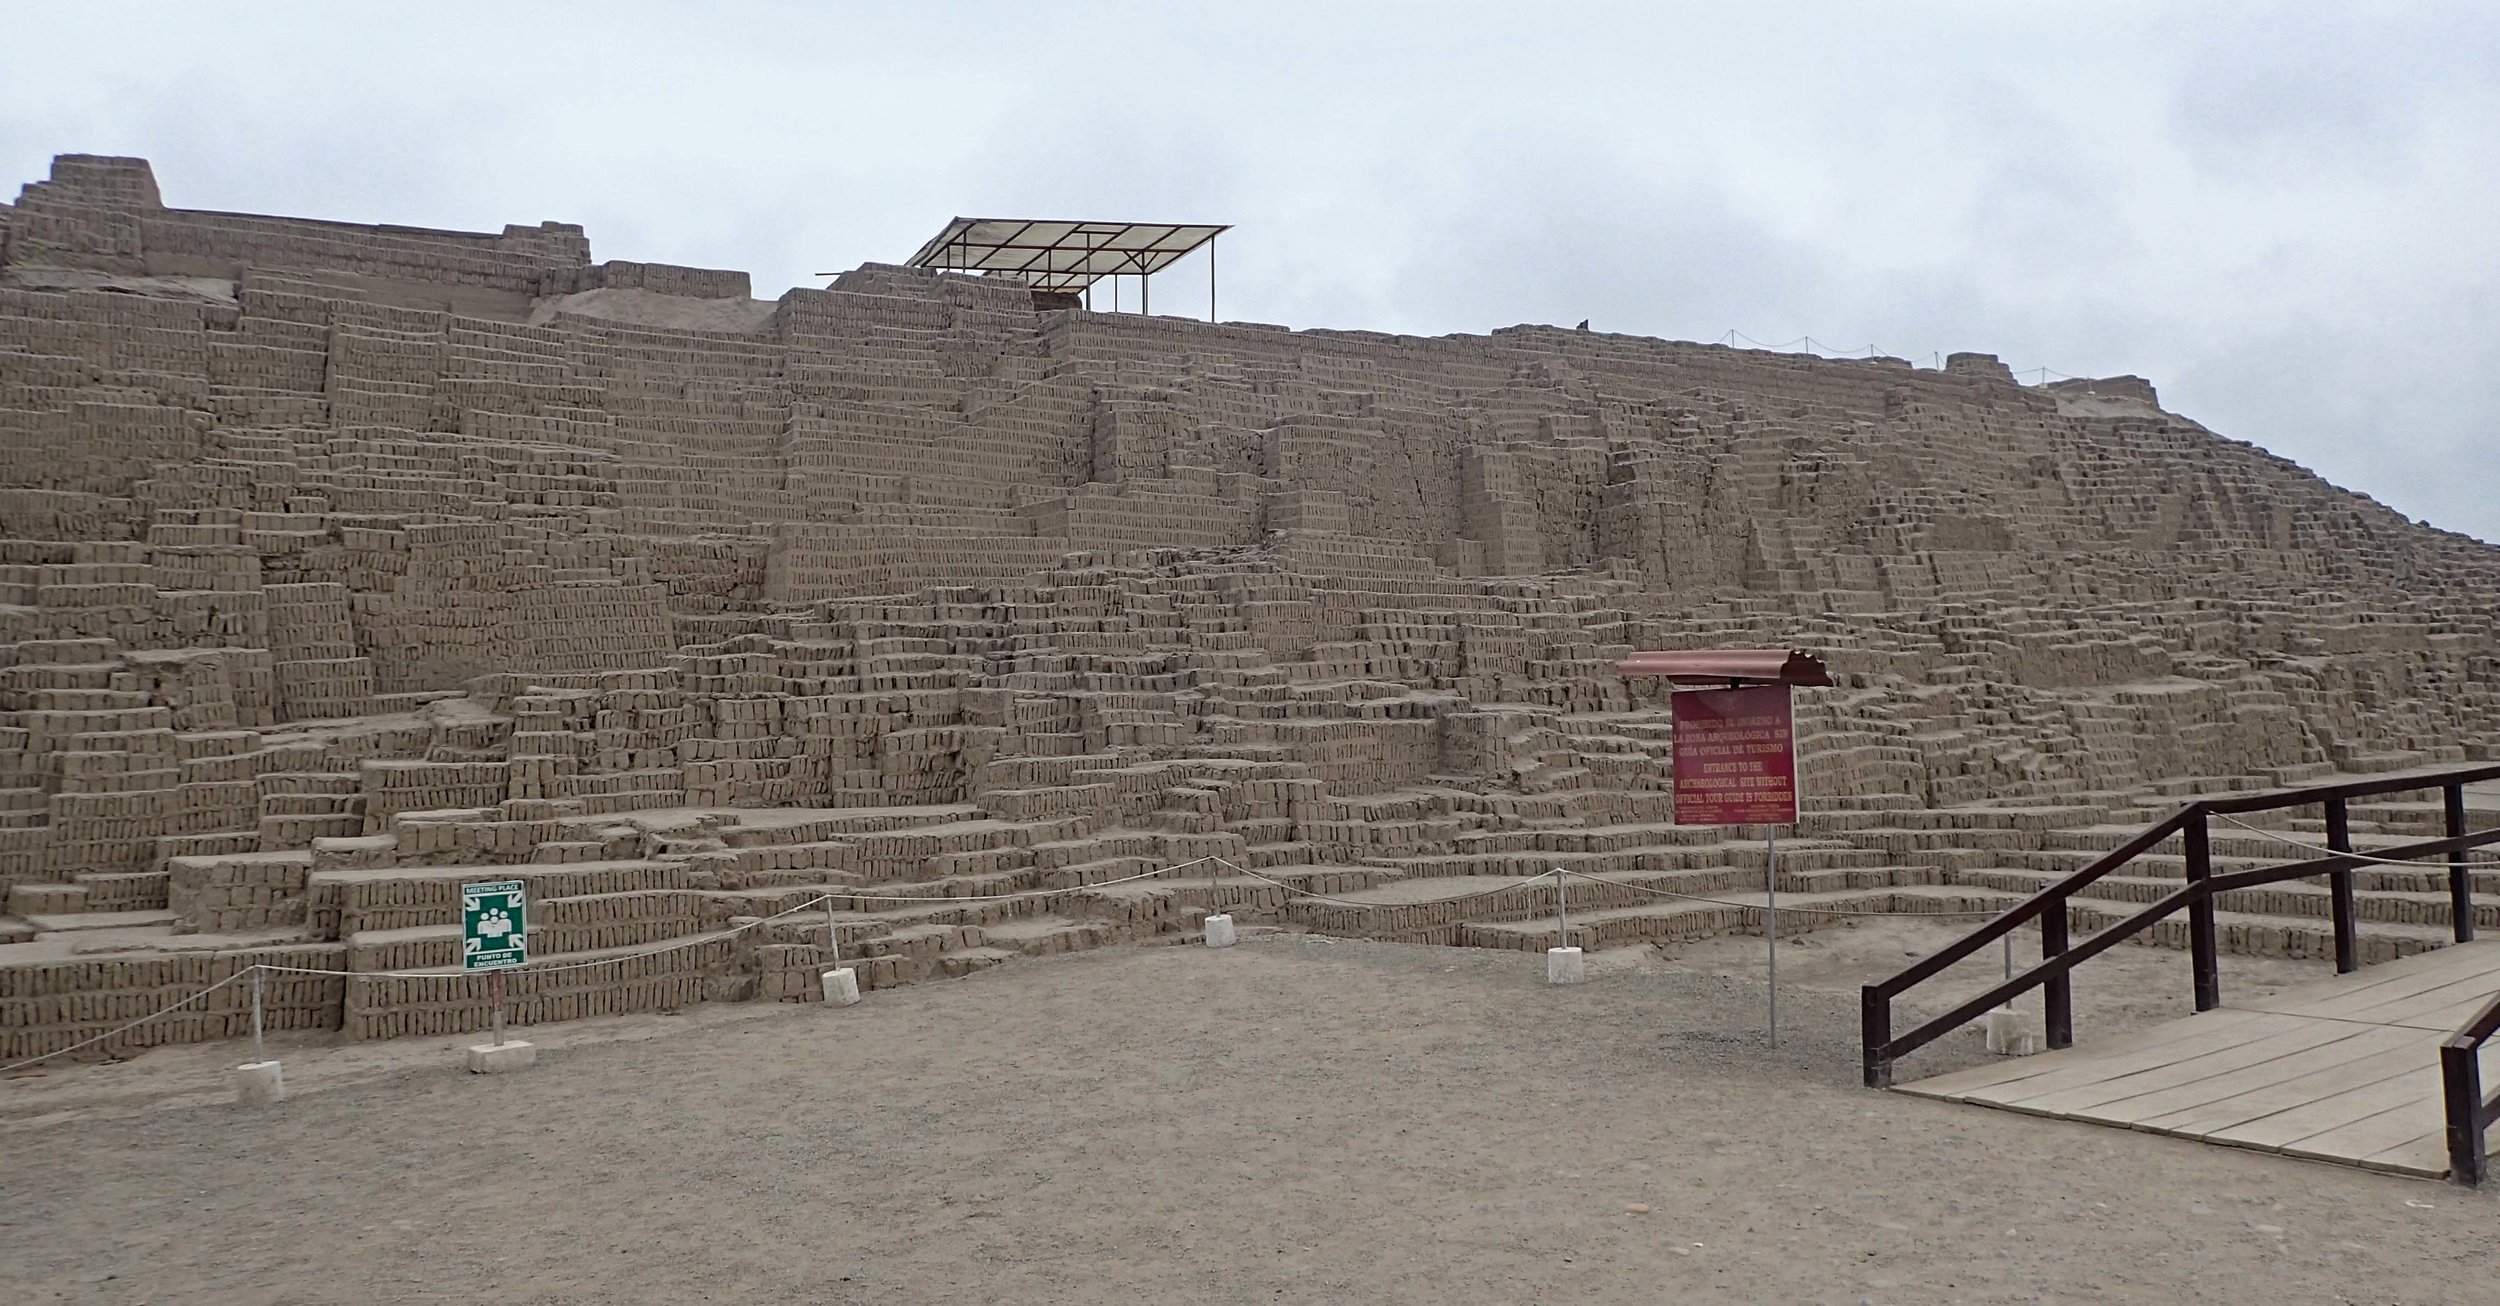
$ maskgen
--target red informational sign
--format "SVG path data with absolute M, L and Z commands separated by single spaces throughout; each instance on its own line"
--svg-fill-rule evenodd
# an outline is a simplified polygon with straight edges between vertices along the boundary
M 1677 692 L 1672 695 L 1674 823 L 1681 826 L 1785 825 L 1797 822 L 1796 772 L 1790 686 L 1770 686 Z

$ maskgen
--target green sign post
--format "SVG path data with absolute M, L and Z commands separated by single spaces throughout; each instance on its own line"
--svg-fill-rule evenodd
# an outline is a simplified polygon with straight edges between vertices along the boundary
M 475 882 L 462 885 L 463 968 L 470 971 L 519 966 L 527 962 L 525 889 L 521 881 Z
M 488 970 L 493 1041 L 498 1047 L 504 1042 L 505 1002 L 503 970 L 527 964 L 526 903 L 524 884 L 518 880 L 463 884 L 461 892 L 463 959 L 463 971 Z

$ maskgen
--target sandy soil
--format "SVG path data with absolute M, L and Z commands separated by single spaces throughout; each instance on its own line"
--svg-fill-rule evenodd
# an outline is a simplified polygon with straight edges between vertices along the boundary
M 936 1302 L 2088 1301 L 2489 1302 L 2500 1277 L 2499 1197 L 2176 1140 L 1873 1093 L 1855 1087 L 1855 972 L 1884 972 L 1946 931 L 1890 922 L 1825 931 L 1782 950 L 1784 1046 L 1762 1045 L 1759 940 L 1717 940 L 1669 958 L 1609 953 L 1585 986 L 1547 989 L 1538 956 L 1263 935 L 1235 949 L 1129 948 L 1016 964 L 969 978 L 878 993 L 854 1009 L 749 1006 L 539 1031 L 546 1055 L 526 1074 L 472 1078 L 433 1042 L 283 1050 L 298 1097 L 272 1110 L 201 1103 L 233 1049 L 185 1049 L 0 1086 L 0 1298 L 13 1302 Z M 2185 1006 L 2174 954 L 2125 947 L 2078 987 L 2081 1036 Z M 2309 966 L 2234 964 L 2231 993 L 2315 977 Z M 1959 1034 L 1922 1071 L 1983 1056 Z

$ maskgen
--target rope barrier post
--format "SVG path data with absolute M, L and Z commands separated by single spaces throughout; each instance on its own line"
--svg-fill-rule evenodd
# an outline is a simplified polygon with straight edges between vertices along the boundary
M 264 980 L 266 967 L 256 963 L 250 967 L 252 1015 L 252 1061 L 233 1070 L 233 1077 L 238 1103 L 245 1105 L 268 1105 L 283 1101 L 285 1097 L 281 1064 L 266 1057 L 264 1035 Z
M 1574 984 L 1585 978 L 1585 957 L 1581 948 L 1569 944 L 1564 868 L 1557 866 L 1551 871 L 1554 881 L 1555 902 L 1557 921 L 1557 945 L 1548 949 L 1547 982 L 1551 985 Z
M 836 1007 L 854 1005 L 861 1000 L 856 969 L 842 964 L 833 894 L 827 894 L 822 899 L 825 911 L 830 968 L 820 974 L 820 988 L 822 999 L 827 1005 Z
M 2031 1055 L 2041 1051 L 2039 1036 L 2019 1010 L 2016 998 L 2009 997 L 2003 1005 L 1988 1012 L 1984 1020 L 1983 1033 L 1985 1046 L 1991 1053 L 2010 1056 Z M 2009 930 L 2003 939 L 2003 978 L 2010 980 L 2014 972 L 2013 949 L 2013 931 Z
M 1210 948 L 1224 948 L 1233 946 L 1237 941 L 1237 931 L 1231 914 L 1214 911 L 1219 902 L 1216 870 L 1220 859 L 1210 856 L 1206 859 L 1208 879 L 1208 913 L 1202 921 L 1202 938 L 1204 945 Z

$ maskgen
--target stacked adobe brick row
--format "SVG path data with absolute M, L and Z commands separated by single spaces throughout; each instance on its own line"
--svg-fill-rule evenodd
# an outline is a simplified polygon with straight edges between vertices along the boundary
M 165 209 L 144 162 L 65 156 L 0 226 L 0 941 L 0 993 L 152 992 L 219 959 L 293 948 L 370 971 L 441 963 L 447 886 L 482 868 L 546 868 L 551 948 L 591 954 L 684 939 L 682 957 L 579 971 L 529 1000 L 547 1017 L 759 992 L 794 997 L 816 946 L 786 926 L 716 938 L 728 922 L 830 889 L 926 879 L 943 894 L 1088 884 L 1213 852 L 1330 891 L 1402 876 L 1522 875 L 1554 856 L 1714 891 L 1739 852 L 1662 842 L 1668 724 L 1658 691 L 1611 674 L 1626 647 L 1785 643 L 1827 650 L 1843 684 L 1800 707 L 1810 827 L 1796 875 L 1921 910 L 2019 882 L 2048 834 L 1974 803 L 2048 804 L 2079 825 L 2155 802 L 2184 776 L 2226 784 L 2439 759 L 2495 743 L 2492 550 L 2430 530 L 2163 412 L 2140 380 L 2027 390 L 1985 355 L 1957 355 L 1939 371 L 1532 328 L 1437 340 L 1034 310 L 1015 286 L 874 264 L 747 316 L 748 331 L 675 328 L 652 303 L 745 302 L 744 274 L 590 260 L 575 227 L 453 234 Z M 1161 930 L 1219 902 L 1271 910 L 1274 886 L 1244 883 L 909 914 L 844 899 L 877 984 L 1115 936 L 1056 914 Z M 482 995 L 446 981 L 365 979 L 313 988 L 328 1023 L 368 1034 L 468 1027 Z M 1 1057 L 75 1040 L 118 1001 L 0 1009 Z M 1421 934 L 1520 946 L 1503 898 L 1474 914 L 1415 908 Z M 1613 922 L 1608 939 L 1742 926 L 1742 910 Z M 401 903 L 403 915 L 350 916 L 348 902 Z

